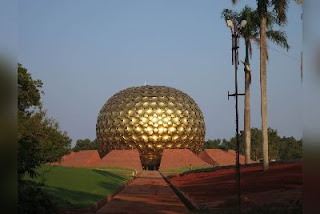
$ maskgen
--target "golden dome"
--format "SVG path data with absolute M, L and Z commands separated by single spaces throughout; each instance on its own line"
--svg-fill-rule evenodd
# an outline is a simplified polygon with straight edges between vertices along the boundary
M 114 149 L 138 149 L 143 165 L 159 165 L 163 149 L 173 148 L 171 149 L 187 148 L 198 154 L 204 141 L 205 133 L 205 125 L 202 113 L 198 106 L 192 98 L 185 93 L 172 87 L 158 86 L 141 86 L 128 88 L 117 93 L 110 98 L 104 105 L 99 113 L 96 128 L 97 139 L 99 144 L 99 149 L 102 156 L 106 155 L 110 151 Z

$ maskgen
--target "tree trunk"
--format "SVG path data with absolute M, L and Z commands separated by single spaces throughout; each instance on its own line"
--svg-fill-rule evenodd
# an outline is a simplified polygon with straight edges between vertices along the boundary
M 268 145 L 267 114 L 267 84 L 266 86 L 267 81 L 266 64 L 267 59 L 266 52 L 267 54 L 266 33 L 266 24 L 267 18 L 266 13 L 263 13 L 260 25 L 260 76 L 261 98 L 261 111 L 262 133 L 262 139 L 263 161 L 264 171 L 268 170 L 269 165 L 268 150 Z
M 244 128 L 245 148 L 245 162 L 246 164 L 250 164 L 251 156 L 251 112 L 250 89 L 251 78 L 249 56 L 249 42 L 247 39 L 246 44 L 246 54 L 244 71 L 245 73 L 245 91 L 244 110 Z

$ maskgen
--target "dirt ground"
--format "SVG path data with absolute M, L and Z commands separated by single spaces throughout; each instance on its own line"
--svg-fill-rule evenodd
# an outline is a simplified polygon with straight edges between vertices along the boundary
M 283 207 L 299 207 L 302 203 L 303 194 L 302 190 L 303 184 L 302 162 L 296 162 L 294 163 L 281 163 L 274 165 L 270 165 L 269 170 L 265 172 L 263 171 L 262 166 L 246 167 L 241 167 L 241 193 L 242 209 L 249 209 L 262 206 Z M 226 208 L 231 208 L 236 206 L 236 199 L 235 168 L 231 169 L 225 169 L 209 172 L 192 173 L 171 178 L 171 182 L 181 190 L 199 206 L 207 209 Z

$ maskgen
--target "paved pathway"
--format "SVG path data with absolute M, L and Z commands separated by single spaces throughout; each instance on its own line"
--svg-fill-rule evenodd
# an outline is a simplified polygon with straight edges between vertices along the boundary
M 146 213 L 155 214 L 157 213 L 162 214 L 189 213 L 187 208 L 185 206 L 180 200 L 161 176 L 158 171 L 143 171 L 141 175 L 133 181 L 123 190 L 114 197 L 112 201 L 107 204 L 97 211 L 97 213 Z

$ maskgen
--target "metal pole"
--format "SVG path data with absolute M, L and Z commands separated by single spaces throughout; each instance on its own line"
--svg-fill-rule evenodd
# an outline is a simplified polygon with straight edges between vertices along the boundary
M 241 193 L 240 172 L 240 163 L 239 159 L 240 153 L 239 130 L 238 108 L 238 96 L 243 95 L 245 94 L 239 94 L 238 91 L 238 83 L 237 74 L 239 61 L 238 54 L 239 34 L 237 25 L 234 22 L 234 27 L 233 31 L 231 28 L 232 38 L 232 63 L 235 67 L 235 93 L 230 95 L 228 91 L 228 100 L 230 96 L 234 96 L 236 100 L 235 106 L 236 114 L 236 138 L 237 142 L 236 147 L 236 178 L 237 206 L 238 212 L 241 213 Z
M 236 25 L 235 26 L 235 68 L 235 91 L 236 97 L 235 95 L 236 101 L 236 130 L 237 144 L 236 151 L 237 149 L 236 156 L 236 163 L 237 187 L 238 205 L 239 214 L 241 211 L 241 195 L 240 176 L 240 172 L 239 153 L 239 132 L 238 127 L 239 129 L 238 120 L 238 81 L 237 77 L 238 63 L 238 33 Z

